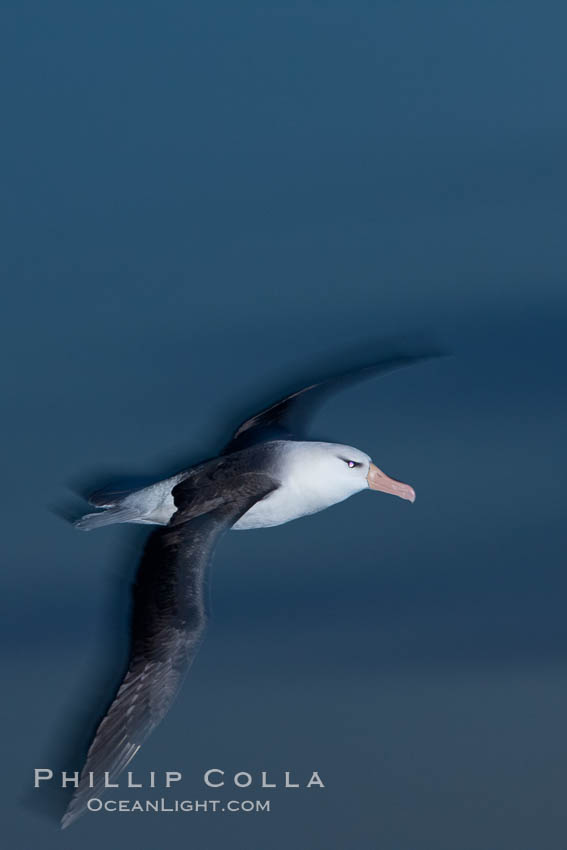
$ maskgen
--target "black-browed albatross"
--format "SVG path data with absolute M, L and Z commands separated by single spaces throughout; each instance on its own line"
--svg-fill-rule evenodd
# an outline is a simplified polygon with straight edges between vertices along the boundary
M 87 514 L 74 524 L 83 531 L 114 523 L 141 523 L 162 526 L 149 536 L 133 587 L 132 634 L 127 672 L 91 743 L 78 785 L 60 824 L 65 828 L 85 812 L 89 798 L 100 796 L 107 784 L 115 781 L 169 709 L 199 647 L 206 623 L 205 600 L 205 574 L 218 540 L 225 531 L 275 526 L 322 510 L 368 488 L 413 502 L 416 496 L 412 487 L 386 476 L 364 452 L 347 445 L 299 439 L 313 410 L 326 396 L 340 386 L 424 360 L 437 354 L 394 356 L 357 370 L 304 387 L 243 422 L 220 455 L 162 481 L 136 491 L 118 494 L 100 491 L 90 496 L 89 503 L 103 510 Z

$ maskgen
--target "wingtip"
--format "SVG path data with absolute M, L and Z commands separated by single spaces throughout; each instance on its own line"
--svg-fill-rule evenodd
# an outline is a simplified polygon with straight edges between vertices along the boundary
M 405 355 L 401 355 L 399 365 L 402 366 L 411 366 L 435 360 L 444 359 L 454 357 L 454 353 L 450 350 L 439 348 L 433 348 L 414 353 L 409 353 Z
M 83 804 L 77 804 L 76 798 L 74 796 L 70 801 L 60 821 L 60 830 L 65 830 L 83 815 L 86 811 L 86 806 Z
M 66 812 L 61 819 L 60 824 L 60 830 L 62 831 L 68 828 L 72 823 L 75 819 L 76 816 L 73 816 L 70 812 Z

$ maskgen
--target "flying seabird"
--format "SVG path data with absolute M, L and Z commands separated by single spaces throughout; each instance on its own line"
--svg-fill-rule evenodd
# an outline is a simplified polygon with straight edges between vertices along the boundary
M 83 814 L 91 797 L 97 797 L 125 769 L 145 740 L 167 714 L 199 647 L 206 626 L 205 577 L 217 541 L 228 530 L 252 529 L 278 525 L 322 510 L 366 489 L 388 493 L 412 502 L 416 499 L 413 488 L 386 475 L 365 452 L 347 445 L 301 439 L 308 421 L 317 405 L 340 386 L 409 365 L 437 354 L 394 356 L 352 372 L 306 386 L 242 422 L 220 455 L 150 486 L 128 492 L 97 491 L 88 501 L 101 510 L 84 516 L 74 524 L 83 531 L 115 523 L 139 523 L 161 526 L 149 536 L 133 587 L 132 632 L 128 668 L 114 698 L 94 735 L 78 784 L 60 825 L 65 828 Z

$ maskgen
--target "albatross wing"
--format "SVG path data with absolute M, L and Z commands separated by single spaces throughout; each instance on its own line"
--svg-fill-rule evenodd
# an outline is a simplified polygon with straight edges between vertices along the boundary
M 153 730 L 166 715 L 197 652 L 206 624 L 204 593 L 206 570 L 217 542 L 224 532 L 257 501 L 276 489 L 278 485 L 266 474 L 241 471 L 238 465 L 226 459 L 225 463 L 215 463 L 213 476 L 201 491 L 195 489 L 192 479 L 181 482 L 172 491 L 177 510 L 167 526 L 152 533 L 144 551 L 133 590 L 132 639 L 128 669 L 115 697 L 97 730 L 81 774 L 79 785 L 62 820 L 62 828 L 67 827 L 85 811 L 89 798 L 99 796 L 104 790 L 106 773 L 111 783 L 121 773 Z
M 332 394 L 342 388 L 369 378 L 436 357 L 443 356 L 443 352 L 431 351 L 423 354 L 392 354 L 372 363 L 357 367 L 335 376 L 316 381 L 288 395 L 247 419 L 239 426 L 223 450 L 223 454 L 229 454 L 257 443 L 275 439 L 301 439 L 309 421 L 321 404 Z

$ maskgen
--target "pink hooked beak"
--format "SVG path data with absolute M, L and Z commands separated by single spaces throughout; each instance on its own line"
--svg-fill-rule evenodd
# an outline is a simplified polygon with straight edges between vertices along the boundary
M 411 486 L 398 481 L 389 477 L 377 467 L 374 463 L 370 463 L 367 479 L 368 483 L 370 489 L 387 493 L 400 497 L 413 503 L 415 500 L 415 491 Z

